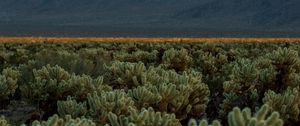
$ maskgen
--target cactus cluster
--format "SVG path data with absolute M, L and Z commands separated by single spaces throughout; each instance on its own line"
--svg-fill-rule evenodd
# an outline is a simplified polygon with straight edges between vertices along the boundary
M 20 75 L 19 71 L 15 70 L 11 68 L 8 68 L 4 69 L 0 75 L 0 102 L 4 102 L 2 101 L 5 100 L 9 99 L 9 96 L 12 96 L 15 92 L 18 86 L 17 83 L 18 79 Z
M 29 126 L 138 126 L 256 126 L 296 126 L 300 124 L 300 59 L 299 54 L 300 43 L 175 43 L 50 43 L 21 44 L 7 43 L 0 45 L 0 94 L 0 125 L 6 126 L 23 124 Z M 14 103 L 22 103 L 30 107 L 30 111 L 22 111 L 21 108 L 15 109 Z M 11 115 L 27 116 L 15 120 Z M 21 122 L 13 122 L 17 120 Z

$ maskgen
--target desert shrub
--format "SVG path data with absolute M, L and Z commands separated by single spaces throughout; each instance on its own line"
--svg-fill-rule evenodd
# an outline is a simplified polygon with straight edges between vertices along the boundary
M 294 87 L 298 86 L 298 83 L 296 83 L 299 77 L 300 63 L 298 52 L 295 51 L 287 48 L 280 48 L 278 49 L 273 51 L 273 52 L 266 54 L 265 59 L 267 60 L 262 60 L 261 64 L 260 62 L 261 67 L 266 68 L 271 74 L 275 74 L 275 77 L 274 75 L 270 76 L 273 77 L 268 79 L 271 80 L 275 80 L 270 82 L 269 83 L 269 88 L 277 92 L 279 92 L 285 90 L 288 86 L 292 86 Z M 266 67 L 266 65 L 273 66 L 271 67 Z
M 177 71 L 184 71 L 188 69 L 189 69 L 192 64 L 192 58 L 189 54 L 189 53 L 186 49 L 176 50 L 173 48 L 170 49 L 165 51 L 162 57 L 162 64 L 166 65 L 168 68 L 173 69 Z
M 108 76 L 110 83 L 110 85 L 115 88 L 120 88 L 124 89 L 129 88 L 129 89 L 135 87 L 142 84 L 141 83 L 141 82 L 143 74 L 144 73 L 146 72 L 146 68 L 144 64 L 140 62 L 139 63 L 135 63 L 123 62 L 116 61 L 111 64 L 111 66 L 105 66 L 105 67 L 108 72 L 107 78 Z
M 5 100 L 9 99 L 9 96 L 15 95 L 14 94 L 18 86 L 17 83 L 18 79 L 20 75 L 19 71 L 15 70 L 12 68 L 7 68 L 2 71 L 2 74 L 0 74 L 0 101 L 3 102 Z
M 116 60 L 124 62 L 142 62 L 147 65 L 150 64 L 148 65 L 153 65 L 157 64 L 159 59 L 158 55 L 158 51 L 156 50 L 152 50 L 154 51 L 149 52 L 138 50 L 130 53 L 128 52 L 119 52 L 114 55 L 114 60 Z
M 239 107 L 234 107 L 232 111 L 228 114 L 227 120 L 228 126 L 258 126 L 256 125 L 263 126 L 283 126 L 283 121 L 280 117 L 278 112 L 271 112 L 273 113 L 269 114 L 270 109 L 268 105 L 264 104 L 255 114 L 252 115 L 251 110 L 250 108 L 245 108 L 242 110 L 241 111 Z M 208 121 L 204 119 L 200 121 L 199 126 L 221 126 L 221 124 L 219 121 L 215 120 L 213 121 L 212 125 L 208 125 Z M 195 119 L 191 119 L 188 124 L 188 126 L 197 126 L 197 122 Z
M 96 126 L 96 122 L 95 124 L 92 120 L 84 118 L 80 118 L 72 119 L 71 116 L 66 116 L 63 118 L 58 117 L 60 116 L 55 115 L 51 117 L 46 121 L 34 121 L 31 126 Z
M 256 88 L 259 86 L 257 82 L 258 80 L 258 70 L 255 65 L 254 63 L 247 59 L 242 59 L 235 61 L 233 64 L 232 71 L 230 76 L 230 80 L 224 82 L 223 87 L 224 91 L 223 94 L 225 97 L 222 104 L 220 105 L 221 109 L 219 113 L 221 117 L 226 115 L 234 106 L 238 106 L 242 107 L 247 106 L 252 107 L 258 105 L 258 101 L 259 97 L 257 95 L 258 90 Z M 249 105 L 253 105 L 254 106 L 249 106 Z
M 68 97 L 66 101 L 58 101 L 57 104 L 57 111 L 59 115 L 63 117 L 69 115 L 73 118 L 75 118 L 85 116 L 88 111 L 87 110 L 87 106 L 86 102 L 80 103 L 76 103 L 78 102 L 74 99 L 70 97 Z
M 105 92 L 103 91 L 98 93 L 96 92 L 89 94 L 87 99 L 89 107 L 89 112 L 92 117 L 96 119 L 96 123 L 97 122 L 100 124 L 104 124 L 108 122 L 108 113 L 112 112 L 113 113 L 119 116 L 120 115 L 128 115 L 129 113 L 129 107 L 134 107 L 134 103 L 132 99 L 128 96 L 124 90 L 115 90 L 113 91 Z
M 176 119 L 175 115 L 171 114 L 168 114 L 159 112 L 155 112 L 153 108 L 149 107 L 151 108 L 146 109 L 144 108 L 139 111 L 135 110 L 137 109 L 129 108 L 130 114 L 127 116 L 118 116 L 113 113 L 109 113 L 109 119 L 111 126 L 134 126 L 179 126 L 181 125 L 179 121 L 179 120 Z
M 278 111 L 282 116 L 282 117 L 287 124 L 294 125 L 299 124 L 300 116 L 300 98 L 299 87 L 295 88 L 289 88 L 285 90 L 285 91 L 281 93 L 277 93 L 273 91 L 269 90 L 269 91 L 265 93 L 265 96 L 263 100 L 264 103 L 269 105 L 271 110 L 274 111 Z
M 1 116 L 0 119 L 0 125 L 3 126 L 11 126 L 7 120 L 6 120 L 4 116 Z

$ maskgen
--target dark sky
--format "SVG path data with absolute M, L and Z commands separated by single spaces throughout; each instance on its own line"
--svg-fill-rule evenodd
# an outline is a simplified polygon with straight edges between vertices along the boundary
M 300 0 L 0 0 L 0 36 L 144 36 L 169 36 L 202 37 L 253 37 L 300 37 Z

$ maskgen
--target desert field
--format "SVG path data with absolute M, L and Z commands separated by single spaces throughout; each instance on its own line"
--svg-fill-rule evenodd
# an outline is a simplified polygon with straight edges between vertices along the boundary
M 300 38 L 125 38 L 62 38 L 40 37 L 0 37 L 0 126 L 107 126 L 297 126 L 300 122 Z

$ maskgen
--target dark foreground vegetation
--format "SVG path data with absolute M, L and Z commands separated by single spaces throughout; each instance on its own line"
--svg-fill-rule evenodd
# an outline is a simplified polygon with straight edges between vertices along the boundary
M 0 126 L 12 125 L 45 126 L 100 126 L 104 125 L 119 126 L 206 126 L 210 124 L 214 126 L 296 126 L 300 124 L 300 58 L 298 54 L 300 50 L 300 43 L 201 43 L 185 44 L 163 43 L 45 43 L 19 44 L 15 43 L 1 43 L 0 48 L 0 101 L 1 105 L 0 112 Z

